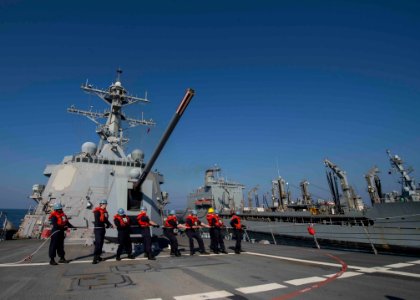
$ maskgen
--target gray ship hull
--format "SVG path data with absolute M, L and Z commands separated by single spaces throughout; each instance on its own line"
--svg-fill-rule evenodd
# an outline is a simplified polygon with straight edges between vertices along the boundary
M 378 204 L 364 212 L 356 212 L 343 215 L 311 215 L 309 211 L 293 212 L 282 212 L 241 214 L 248 232 L 252 237 L 252 233 L 259 233 L 275 239 L 287 238 L 313 241 L 314 237 L 308 233 L 308 227 L 311 223 L 315 231 L 315 236 L 319 243 L 347 247 L 367 248 L 393 252 L 414 253 L 420 251 L 420 202 L 410 202 L 408 203 L 390 203 Z

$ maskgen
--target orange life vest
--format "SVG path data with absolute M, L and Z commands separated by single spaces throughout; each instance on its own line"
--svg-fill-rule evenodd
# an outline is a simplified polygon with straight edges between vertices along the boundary
M 221 219 L 218 215 L 214 215 L 215 221 L 215 227 L 218 227 L 219 228 L 223 226 L 224 225 L 222 220 Z
M 96 207 L 93 212 L 93 213 L 98 212 L 100 212 L 100 222 L 106 222 L 108 219 L 108 213 L 106 209 L 100 207 Z
M 206 216 L 207 221 L 210 226 L 212 226 L 213 222 L 212 224 L 212 221 L 215 216 L 213 213 L 208 213 Z
M 142 219 L 145 215 L 147 218 L 147 213 L 145 212 L 139 212 L 141 213 L 137 216 L 137 220 L 141 228 L 142 227 L 149 227 L 150 225 L 151 224 L 147 221 L 143 221 Z
M 189 224 L 189 222 L 187 221 L 191 220 L 192 226 L 198 226 L 198 218 L 196 216 L 190 215 L 188 217 L 187 215 L 186 222 L 186 227 L 190 229 L 192 228 Z
M 68 222 L 68 218 L 67 217 L 63 211 L 52 211 L 49 217 L 49 221 L 50 219 L 51 221 L 52 217 L 56 217 L 57 221 L 57 225 L 60 227 L 64 227 L 66 226 Z
M 171 215 L 167 217 L 165 222 L 164 227 L 169 228 L 177 228 L 175 227 L 172 225 L 171 225 L 170 221 L 176 221 L 174 222 L 178 223 L 177 217 L 173 215 Z
M 236 230 L 237 229 L 241 229 L 241 223 L 240 219 L 237 215 L 233 215 L 235 216 L 232 216 L 231 221 L 237 220 L 237 223 L 234 224 Z
M 118 220 L 121 227 L 125 227 L 130 225 L 130 220 L 126 215 L 122 216 L 118 214 L 117 213 L 114 217 L 114 221 L 116 219 Z

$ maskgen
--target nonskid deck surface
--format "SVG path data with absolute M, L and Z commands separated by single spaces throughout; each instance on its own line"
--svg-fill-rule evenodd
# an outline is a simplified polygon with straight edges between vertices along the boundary
M 0 243 L 0 299 L 49 299 L 62 297 L 66 299 L 102 299 L 106 298 L 135 299 L 282 299 L 296 298 L 301 299 L 331 299 L 339 297 L 345 299 L 417 299 L 420 292 L 420 260 L 414 257 L 385 255 L 312 249 L 295 247 L 243 243 L 243 247 L 247 252 L 236 256 L 231 249 L 229 254 L 189 255 L 188 242 L 185 238 L 180 238 L 180 244 L 183 254 L 180 258 L 169 257 L 169 252 L 166 248 L 158 254 L 156 261 L 149 261 L 139 254 L 135 260 L 124 259 L 119 262 L 115 261 L 114 253 L 103 253 L 107 260 L 96 265 L 91 264 L 92 247 L 85 247 L 81 245 L 66 245 L 66 257 L 73 262 L 52 267 L 48 263 L 48 242 L 32 258 L 30 264 L 8 265 L 7 263 L 18 261 L 35 251 L 43 241 L 35 240 L 25 240 L 9 241 Z M 340 277 L 333 279 L 341 270 L 347 268 Z M 225 241 L 228 246 L 233 246 L 232 241 Z

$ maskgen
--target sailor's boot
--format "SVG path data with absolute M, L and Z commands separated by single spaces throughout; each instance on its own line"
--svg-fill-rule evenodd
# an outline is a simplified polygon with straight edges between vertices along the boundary
M 65 256 L 61 257 L 59 261 L 57 262 L 60 263 L 67 263 L 71 262 L 67 260 L 63 257 Z
M 92 263 L 93 264 L 97 264 L 99 262 L 98 257 L 99 256 L 94 256 Z
M 176 258 L 177 257 L 181 256 L 180 250 L 179 252 L 178 250 L 175 254 Z
M 133 254 L 129 254 L 128 257 L 130 259 L 135 259 L 135 256 Z
M 116 260 L 119 261 L 121 261 L 121 257 L 118 255 L 117 257 L 116 255 Z
M 148 260 L 156 260 L 156 259 L 151 252 L 148 256 Z
M 50 262 L 48 263 L 51 265 L 58 265 L 58 263 L 53 259 L 55 258 L 51 258 Z

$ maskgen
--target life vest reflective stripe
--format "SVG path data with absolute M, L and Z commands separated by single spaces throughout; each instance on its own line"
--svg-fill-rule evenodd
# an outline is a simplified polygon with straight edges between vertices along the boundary
M 139 212 L 141 213 L 137 216 L 137 220 L 141 228 L 142 227 L 149 227 L 150 225 L 149 221 L 145 221 L 141 219 L 146 216 L 147 218 L 147 213 L 145 212 Z
M 108 213 L 106 209 L 100 207 L 96 207 L 93 212 L 93 213 L 98 212 L 100 213 L 100 222 L 106 222 L 108 219 Z
M 170 223 L 174 223 L 170 221 L 175 221 L 176 225 L 178 222 L 177 217 L 175 216 L 168 216 L 165 221 L 164 227 L 169 228 L 177 228 L 175 227 Z
M 188 217 L 187 215 L 186 222 L 186 227 L 190 229 L 192 228 L 189 223 L 191 222 L 192 226 L 198 226 L 198 218 L 195 216 L 189 215 Z M 191 220 L 190 221 L 190 222 L 187 221 Z
M 234 215 L 233 217 L 232 215 L 231 221 L 238 221 L 234 223 L 235 230 L 236 229 L 241 229 L 241 225 L 240 218 L 238 216 Z
M 126 215 L 122 216 L 118 214 L 117 214 L 114 216 L 114 220 L 118 220 L 121 227 L 125 227 L 130 225 L 130 220 Z
M 67 217 L 64 213 L 63 211 L 59 212 L 58 211 L 54 211 L 50 213 L 49 220 L 51 220 L 53 216 L 54 217 L 57 219 L 57 225 L 61 227 L 62 227 L 66 226 L 68 222 L 68 218 Z

